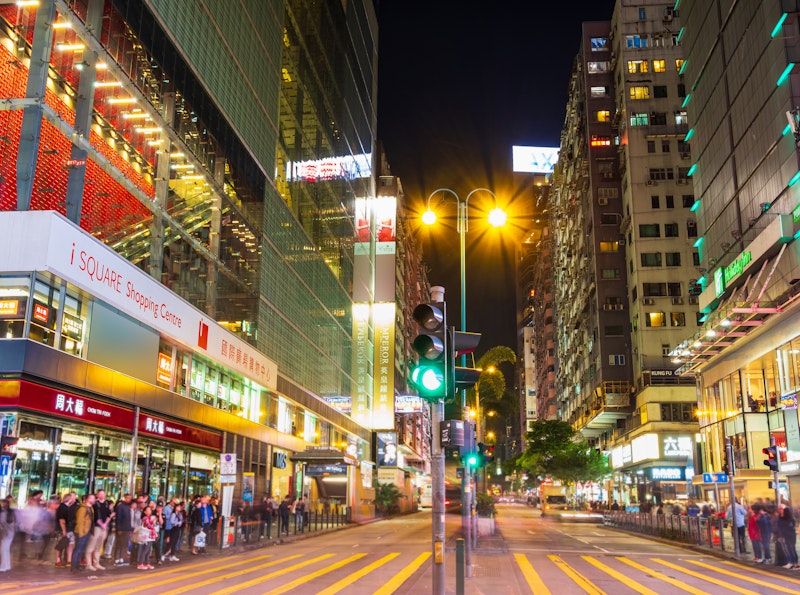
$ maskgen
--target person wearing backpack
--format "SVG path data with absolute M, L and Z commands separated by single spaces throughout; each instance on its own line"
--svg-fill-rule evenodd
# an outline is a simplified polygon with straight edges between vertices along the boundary
M 16 531 L 16 513 L 12 506 L 13 498 L 9 495 L 0 505 L 0 572 L 7 572 L 11 570 L 11 545 L 14 539 Z

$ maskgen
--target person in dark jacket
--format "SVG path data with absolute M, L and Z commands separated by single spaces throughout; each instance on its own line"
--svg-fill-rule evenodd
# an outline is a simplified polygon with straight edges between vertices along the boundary
M 278 508 L 279 517 L 280 523 L 278 529 L 278 536 L 283 531 L 287 536 L 289 532 L 289 520 L 291 501 L 289 496 L 287 494 L 284 498 Z
M 756 522 L 761 536 L 763 553 L 762 563 L 772 563 L 771 552 L 772 528 L 772 517 L 766 507 L 761 507 L 756 518 Z
M 798 557 L 796 549 L 797 530 L 792 508 L 786 505 L 777 520 L 776 533 L 776 539 L 781 545 L 786 556 L 787 563 L 783 567 L 794 569 L 800 568 L 798 564 Z
M 132 500 L 131 494 L 127 493 L 118 501 L 115 509 L 116 517 L 115 537 L 113 557 L 116 566 L 121 566 L 125 564 L 125 557 L 128 552 L 128 546 L 133 526 Z

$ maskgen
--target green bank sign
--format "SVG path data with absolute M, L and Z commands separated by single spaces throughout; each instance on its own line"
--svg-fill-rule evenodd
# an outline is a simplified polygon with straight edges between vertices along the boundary
M 731 263 L 727 266 L 716 270 L 714 274 L 715 295 L 718 297 L 725 291 L 730 282 L 742 273 L 752 259 L 750 250 L 742 253 Z

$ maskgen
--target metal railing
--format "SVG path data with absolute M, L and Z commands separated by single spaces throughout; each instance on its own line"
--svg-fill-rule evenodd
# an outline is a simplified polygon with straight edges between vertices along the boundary
M 646 513 L 611 511 L 604 514 L 604 525 L 690 544 L 715 549 L 734 551 L 734 545 L 730 528 L 723 518 Z
M 278 539 L 283 536 L 294 535 L 316 532 L 346 525 L 351 522 L 349 509 L 345 507 L 332 507 L 328 509 L 315 511 L 307 511 L 302 514 L 291 514 L 285 528 L 279 514 L 265 515 L 257 514 L 245 518 L 241 515 L 229 518 L 227 522 L 228 526 L 233 525 L 232 538 L 228 538 L 226 544 L 224 530 L 222 537 L 217 542 L 221 548 L 233 545 L 251 544 L 274 539 Z

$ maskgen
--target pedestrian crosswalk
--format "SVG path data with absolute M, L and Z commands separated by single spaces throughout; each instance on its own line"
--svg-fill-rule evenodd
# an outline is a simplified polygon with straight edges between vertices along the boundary
M 430 551 L 407 549 L 403 551 L 380 550 L 347 552 L 317 550 L 313 555 L 272 550 L 268 553 L 262 550 L 234 556 L 203 559 L 146 573 L 136 572 L 105 574 L 95 580 L 75 579 L 7 582 L 0 587 L 0 592 L 8 590 L 20 595 L 81 595 L 95 593 L 105 595 L 176 595 L 183 593 L 210 595 L 279 595 L 285 593 L 332 595 L 340 593 L 385 595 L 430 592 L 433 560 Z M 633 592 L 648 595 L 683 592 L 698 595 L 725 593 L 753 594 L 776 593 L 800 594 L 800 573 L 752 566 L 695 554 L 652 554 L 629 552 L 624 555 L 602 552 L 589 555 L 583 552 L 527 550 L 522 553 L 473 556 L 474 569 L 484 564 L 494 572 L 479 573 L 466 581 L 466 594 L 492 592 L 513 594 L 560 595 L 582 594 L 599 595 Z M 448 556 L 446 571 L 450 593 L 455 582 L 453 556 Z

